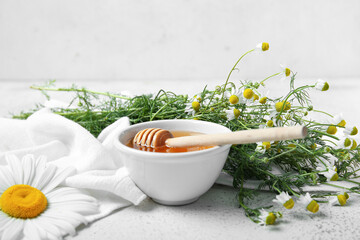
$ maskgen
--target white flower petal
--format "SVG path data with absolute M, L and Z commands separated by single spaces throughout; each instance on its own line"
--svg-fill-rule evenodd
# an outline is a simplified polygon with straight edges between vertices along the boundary
M 51 222 L 54 226 L 55 225 L 65 233 L 67 233 L 73 236 L 74 235 L 76 234 L 76 227 L 81 224 L 81 222 L 75 221 L 72 219 L 70 219 L 63 215 L 60 216 L 60 214 L 51 214 L 51 217 L 48 217 L 47 221 Z
M 33 224 L 31 219 L 27 219 L 25 222 L 24 229 L 24 236 L 29 239 L 34 240 L 41 240 L 41 237 L 38 231 L 38 230 Z
M 44 213 L 40 215 L 42 217 L 38 217 L 36 223 L 43 229 L 51 236 L 55 236 L 55 239 L 57 239 L 61 237 L 62 235 L 61 231 L 55 226 L 49 222 L 47 218 L 43 216 L 47 211 L 44 212 Z
M 10 222 L 12 223 L 8 225 L 4 230 L 2 236 L 2 240 L 16 240 L 21 239 L 22 232 L 24 221 L 19 219 L 13 218 L 13 221 Z
M 37 188 L 37 183 L 38 185 L 39 180 L 42 176 L 46 170 L 47 168 L 47 162 L 45 157 L 42 156 L 35 160 L 35 168 L 34 177 L 31 183 L 31 187 L 32 186 L 36 188 Z
M 44 188 L 42 188 L 43 193 L 45 194 L 52 190 L 56 187 L 68 177 L 76 172 L 76 169 L 71 167 L 70 167 L 58 171 L 56 174 L 48 183 Z
M 98 213 L 98 205 L 92 202 L 88 202 L 78 201 L 80 202 L 61 203 L 54 203 L 52 206 L 55 208 L 60 209 L 63 211 L 67 211 L 76 212 L 81 214 L 88 215 Z
M 58 238 L 54 235 L 50 235 L 49 232 L 46 231 L 41 224 L 38 223 L 38 218 L 33 218 L 35 219 L 31 219 L 31 224 L 32 224 L 34 228 L 36 228 L 38 232 L 41 239 L 56 239 Z
M 41 177 L 38 178 L 36 182 L 33 183 L 33 187 L 38 188 L 36 189 L 42 190 L 46 185 L 50 183 L 51 179 L 55 176 L 57 168 L 55 165 L 51 164 L 49 164 L 46 169 L 47 170 L 42 173 Z
M 33 155 L 29 155 L 31 154 L 27 155 L 22 158 L 23 170 L 24 177 L 23 178 L 23 184 L 28 185 L 32 185 L 32 182 L 35 176 L 36 165 L 36 161 L 34 159 Z
M 5 167 L 0 167 L 0 178 L 1 188 L 0 188 L 2 192 L 6 190 L 8 188 L 14 185 L 15 185 L 15 181 L 12 176 L 11 171 L 10 173 L 9 168 Z
M 22 184 L 23 182 L 23 169 L 21 164 L 21 160 L 18 159 L 15 155 L 11 154 L 7 155 L 6 156 L 6 160 L 13 174 L 12 174 L 15 181 L 15 184 Z
M 46 196 L 50 199 L 60 198 L 64 196 L 76 194 L 82 194 L 82 192 L 78 189 L 73 188 L 69 187 L 58 187 L 60 188 L 56 188 L 49 192 Z
M 0 233 L 10 225 L 11 225 L 14 220 L 13 218 L 9 218 L 8 215 L 1 211 L 0 212 Z
M 64 193 L 62 194 L 50 195 L 50 193 L 46 195 L 49 200 L 52 204 L 61 202 L 76 201 L 81 201 L 96 202 L 96 199 L 90 196 L 76 192 L 69 194 L 63 192 L 65 191 L 60 191 Z M 60 189 L 55 189 L 58 190 Z M 51 193 L 53 193 L 52 191 Z

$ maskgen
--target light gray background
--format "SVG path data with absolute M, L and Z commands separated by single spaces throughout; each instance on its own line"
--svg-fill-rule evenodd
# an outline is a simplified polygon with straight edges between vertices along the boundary
M 241 77 L 245 79 L 262 78 L 279 70 L 279 63 L 285 63 L 302 78 L 344 78 L 360 76 L 360 0 L 304 0 L 300 1 L 284 0 L 190 0 L 121 0 L 0 0 L 0 80 L 27 80 L 31 83 L 35 81 L 52 79 L 76 81 L 87 80 L 105 80 L 132 81 L 147 79 L 153 81 L 161 80 L 167 81 L 219 79 L 223 81 L 232 65 L 241 54 L 252 48 L 259 42 L 265 41 L 270 43 L 270 51 L 264 57 L 250 56 L 242 66 Z

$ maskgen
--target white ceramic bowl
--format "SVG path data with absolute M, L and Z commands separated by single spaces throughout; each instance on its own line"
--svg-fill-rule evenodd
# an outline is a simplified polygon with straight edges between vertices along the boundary
M 179 153 L 162 153 L 141 151 L 125 146 L 135 135 L 139 131 L 143 129 L 152 127 L 170 130 L 177 130 L 198 132 L 207 134 L 214 133 L 223 133 L 230 132 L 229 129 L 218 124 L 202 121 L 194 120 L 161 120 L 142 123 L 133 125 L 121 131 L 115 142 L 115 145 L 119 151 L 131 178 L 139 188 L 156 202 L 167 205 L 181 205 L 190 203 L 196 200 L 212 186 L 218 177 L 226 160 L 231 145 L 218 146 L 208 149 L 198 151 Z

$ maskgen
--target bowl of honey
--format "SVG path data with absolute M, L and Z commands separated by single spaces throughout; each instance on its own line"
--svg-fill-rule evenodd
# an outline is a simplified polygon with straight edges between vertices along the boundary
M 214 123 L 196 120 L 176 120 L 163 120 L 147 122 L 133 125 L 122 130 L 119 134 L 115 141 L 115 145 L 129 173 L 130 177 L 141 190 L 156 202 L 166 205 L 184 205 L 196 201 L 199 197 L 210 189 L 218 177 L 224 165 L 231 146 L 230 144 L 219 146 L 202 146 L 170 148 L 166 146 L 159 148 L 154 148 L 133 144 L 133 140 L 136 134 L 140 131 L 147 128 L 160 128 L 170 131 L 174 137 L 178 137 L 204 134 L 227 133 L 231 130 L 221 125 Z

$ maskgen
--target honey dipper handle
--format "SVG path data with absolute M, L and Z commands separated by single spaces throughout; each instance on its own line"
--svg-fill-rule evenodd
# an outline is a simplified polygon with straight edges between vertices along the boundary
M 303 126 L 296 126 L 292 127 L 280 127 L 261 129 L 245 130 L 228 133 L 213 134 L 203 135 L 189 136 L 174 138 L 170 138 L 166 140 L 166 145 L 169 147 L 201 146 L 211 146 L 229 144 L 244 144 L 260 142 L 285 140 L 300 139 L 306 137 L 307 133 L 307 128 Z

